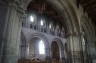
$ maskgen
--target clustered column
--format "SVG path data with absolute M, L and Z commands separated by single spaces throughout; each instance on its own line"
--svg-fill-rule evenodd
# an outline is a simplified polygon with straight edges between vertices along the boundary
M 4 43 L 7 45 L 4 45 L 4 53 L 3 51 L 4 54 L 3 56 L 4 60 L 3 58 L 2 63 L 17 63 L 17 61 L 19 57 L 19 52 L 20 38 L 21 27 L 22 21 L 20 20 L 23 13 L 23 10 L 21 13 L 21 8 L 19 7 L 18 6 L 16 1 L 12 1 L 11 4 L 9 0 L 7 5 L 6 3 L 7 6 L 5 6 L 9 8 L 7 9 L 8 11 L 6 17 L 7 15 L 6 19 L 5 30 L 4 32 L 5 36 L 4 36 L 6 40 Z
M 70 34 L 67 38 L 69 51 L 70 56 L 69 54 L 70 58 L 69 56 L 69 61 L 73 63 L 82 63 L 82 58 L 83 60 L 82 53 L 82 46 L 80 40 L 80 36 L 75 34 Z

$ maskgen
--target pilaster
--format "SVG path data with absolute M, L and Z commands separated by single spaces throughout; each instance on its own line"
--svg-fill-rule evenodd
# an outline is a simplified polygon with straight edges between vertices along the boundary
M 68 50 L 69 48 L 68 52 L 69 50 L 69 61 L 73 63 L 83 63 L 83 54 L 82 56 L 83 52 L 82 49 L 82 45 L 80 37 L 81 35 L 80 34 L 72 33 L 68 35 L 67 38 Z
M 15 2 L 11 1 L 13 2 L 9 1 L 8 2 L 6 5 L 7 8 L 6 21 L 4 28 L 3 37 L 3 41 L 2 42 L 4 43 L 2 53 L 3 51 L 2 62 L 0 63 L 17 63 L 17 61 L 19 57 L 19 52 L 20 38 L 20 34 L 21 30 L 22 20 L 21 21 L 23 13 L 23 9 L 19 7 L 18 3 L 14 1 Z

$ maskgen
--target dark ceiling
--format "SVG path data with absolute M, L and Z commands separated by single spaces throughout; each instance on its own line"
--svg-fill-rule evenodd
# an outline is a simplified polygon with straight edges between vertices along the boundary
M 31 11 L 35 11 L 39 14 L 48 16 L 52 18 L 56 21 L 61 21 L 63 17 L 59 15 L 58 14 L 56 11 L 50 4 L 43 0 L 34 0 L 36 1 L 33 0 L 29 5 L 27 9 L 28 11 L 33 10 Z
M 62 22 L 63 22 L 62 19 L 63 21 L 63 16 L 62 16 L 57 12 L 55 8 L 52 7 L 50 3 L 48 3 L 44 0 L 32 0 L 34 1 L 30 2 L 29 6 L 27 8 L 27 12 L 33 11 L 32 12 L 34 11 L 38 14 L 42 16 L 48 17 L 53 20 L 54 20 L 55 24 L 57 23 L 61 25 L 63 25 Z M 58 21 L 59 21 L 59 22 L 58 23 Z M 66 25 L 64 25 L 64 26 L 65 26 Z
M 58 20 L 56 21 L 60 21 L 63 17 L 59 15 L 58 14 L 55 10 L 56 9 L 51 8 L 53 7 L 49 5 L 51 4 L 46 3 L 45 0 L 40 1 L 42 0 L 34 0 L 29 4 L 28 9 L 29 10 L 34 10 L 34 8 L 36 12 L 37 10 L 39 14 L 43 14 L 49 16 L 50 16 L 56 20 L 54 21 Z M 78 5 L 78 8 L 80 3 L 83 7 L 85 12 L 87 12 L 89 17 L 91 18 L 94 25 L 96 25 L 96 0 L 77 0 L 77 7 Z
M 91 17 L 92 20 L 95 25 L 96 25 L 96 0 L 77 0 L 77 5 L 81 4 L 83 7 L 85 9 L 83 10 L 87 12 L 89 17 Z

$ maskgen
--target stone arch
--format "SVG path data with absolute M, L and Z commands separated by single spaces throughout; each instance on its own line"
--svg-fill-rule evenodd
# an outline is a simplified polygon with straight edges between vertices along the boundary
M 92 39 L 93 38 L 95 37 L 95 30 L 94 30 L 94 26 L 90 18 L 86 12 L 85 13 L 83 7 L 81 5 L 79 5 L 79 15 L 80 15 L 80 18 L 79 19 L 80 19 L 80 28 L 81 28 L 80 32 L 82 33 L 82 28 L 84 31 L 86 35 L 86 38 L 90 39 L 91 38 L 93 41 L 94 39 Z M 90 38 L 88 38 L 89 36 Z
M 72 24 L 73 28 L 73 34 L 75 32 L 77 34 L 81 33 L 80 32 L 80 15 L 78 13 L 78 9 L 76 5 L 76 2 L 75 2 L 68 0 L 60 0 L 61 5 L 62 3 L 63 9 L 64 7 L 67 12 L 68 12 L 69 16 L 70 17 L 72 22 L 71 22 L 73 25 Z M 71 11 L 70 12 L 70 10 L 71 10 Z
M 66 14 L 67 17 L 66 18 L 68 19 L 66 21 L 65 23 L 67 23 L 68 24 L 68 30 L 69 32 L 72 32 L 73 30 L 75 28 L 73 27 L 73 23 L 70 21 L 72 19 L 73 20 L 72 18 L 69 20 L 70 16 L 68 16 L 69 15 L 69 11 L 68 11 L 68 15 Z M 55 2 L 52 0 L 53 2 L 50 2 L 58 5 L 56 6 L 58 9 L 61 9 L 59 11 L 61 11 L 62 14 L 64 14 L 64 11 L 65 9 L 62 7 L 63 5 L 60 4 L 58 1 L 57 2 Z M 28 5 L 27 1 L 29 2 L 29 0 L 20 0 L 23 1 L 22 6 L 23 6 L 23 9 L 25 7 L 26 8 L 26 6 L 25 5 Z M 10 15 L 13 16 L 14 15 L 14 12 L 18 12 L 11 9 L 13 11 L 13 13 Z M 19 19 L 16 20 L 16 19 L 13 19 L 12 21 L 15 21 L 16 22 L 16 21 L 19 21 Z M 11 0 L 10 0 L 10 3 L 13 3 L 13 1 L 11 2 Z M 64 4 L 66 8 L 67 5 Z M 14 61 L 15 59 L 14 59 L 13 62 L 16 62 Z M 16 1 L 19 1 L 19 0 L 16 0 Z M 17 6 L 16 8 L 20 6 Z M 11 61 L 12 62 L 11 59 L 9 61 Z M 6 60 L 6 62 L 9 60 Z M 24 1 L 26 2 L 24 3 Z M 67 8 L 66 10 L 68 10 Z M 16 17 L 15 15 L 14 17 Z M 55 5 L 54 5 L 55 8 Z M 18 8 L 21 9 L 21 8 Z M 10 21 L 11 21 L 11 18 Z M 15 25 L 18 26 L 18 25 Z M 8 41 L 11 42 L 11 41 Z M 14 0 L 15 1 L 15 0 Z M 31 1 L 31 0 L 30 0 Z M 49 0 L 48 0 L 49 1 Z M 66 0 L 67 1 L 67 0 Z M 17 2 L 16 3 L 17 3 Z M 69 6 L 69 5 L 68 6 Z M 14 6 L 13 6 L 14 7 Z M 60 8 L 59 7 L 60 7 Z M 74 11 L 75 12 L 75 11 Z M 65 13 L 66 13 L 66 12 Z M 13 14 L 13 15 L 12 14 Z M 12 18 L 12 17 L 11 17 Z M 19 28 L 19 27 L 18 27 Z M 13 40 L 13 39 L 12 39 Z M 14 48 L 15 49 L 15 48 Z M 16 53 L 17 54 L 17 53 Z M 13 58 L 13 57 L 12 57 Z M 9 63 L 9 62 L 8 63 Z
M 74 31 L 74 27 L 76 27 L 73 23 L 75 23 L 75 22 L 71 22 L 74 21 L 74 19 L 77 19 L 72 17 L 73 14 L 70 12 L 70 9 L 74 11 L 73 8 L 71 9 L 70 6 L 68 2 L 64 1 L 65 2 L 63 5 L 61 3 L 60 1 L 56 0 L 55 1 L 51 1 L 51 0 L 45 0 L 53 6 L 53 8 L 55 8 L 59 15 L 62 15 L 65 18 L 63 19 L 64 22 L 62 22 L 66 24 L 66 28 L 67 28 L 66 30 L 67 30 L 67 34 L 71 34 Z M 29 5 L 30 2 L 31 2 L 31 0 L 27 0 L 27 1 L 25 1 L 25 2 L 23 1 L 23 5 L 22 5 L 24 9 L 26 10 L 27 6 Z M 25 5 L 25 3 L 27 4 Z M 75 20 L 76 22 L 77 20 Z M 76 30 L 77 28 L 75 28 Z M 69 9 L 70 8 L 70 9 Z M 59 12 L 58 12 L 59 11 Z M 72 14 L 72 15 L 71 14 Z M 68 26 L 67 25 L 68 25 Z
M 47 38 L 44 34 L 38 33 L 35 33 L 31 34 L 31 35 L 28 41 L 29 42 L 30 42 L 32 38 L 39 38 L 43 40 L 45 45 L 45 48 L 46 58 L 48 61 L 50 57 L 50 53 L 49 42 Z
M 87 62 L 91 62 L 93 60 L 89 60 L 93 57 L 91 56 L 94 56 L 96 51 L 95 48 L 95 44 L 94 46 L 95 42 L 95 31 L 93 27 L 95 26 L 91 24 L 93 23 L 91 21 L 90 23 L 90 18 L 87 17 L 89 16 L 87 16 L 83 14 L 82 14 L 80 18 L 81 18 L 81 35 L 82 33 L 81 38 L 84 39 L 85 43 L 85 48 L 86 52 L 85 50 L 86 54 L 84 56 L 88 58 L 86 58 Z M 81 40 L 82 42 L 84 41 L 82 40 Z M 93 50 L 92 51 L 92 49 L 93 49 Z M 93 53 L 93 51 L 94 51 L 94 52 Z
M 60 57 L 61 61 L 60 59 L 61 62 L 66 62 L 65 55 L 64 57 L 65 53 L 64 50 L 65 52 L 63 41 L 62 43 L 61 39 L 57 38 L 54 39 L 53 39 L 50 45 L 51 49 L 52 47 L 53 42 L 54 43 L 58 43 L 57 44 L 59 48 Z M 52 56 L 52 52 L 51 55 Z M 52 58 L 53 57 L 51 57 L 51 58 Z
M 90 40 L 94 40 L 95 36 L 95 31 L 92 24 L 87 16 L 83 15 L 81 17 L 81 28 L 83 28 L 86 36 L 86 39 Z
M 68 13 L 69 16 L 67 17 L 70 17 L 73 22 L 69 22 L 70 24 L 71 25 L 70 28 L 70 29 L 74 29 L 75 28 L 71 28 L 71 26 L 73 27 L 76 27 L 77 26 L 76 30 L 77 28 L 78 30 L 77 30 L 79 33 L 80 29 L 79 28 L 80 26 L 79 19 L 80 21 L 78 14 L 78 13 L 77 9 L 78 11 L 77 6 L 76 7 L 74 3 L 75 3 L 77 2 L 73 2 L 68 0 L 59 0 L 61 1 L 56 0 L 52 1 L 54 0 L 50 1 L 52 0 L 45 0 L 50 3 L 52 3 L 50 4 L 59 9 L 59 11 L 63 12 L 61 14 L 66 10 L 65 14 L 67 12 L 66 16 Z M 28 1 L 24 0 L 23 1 L 23 3 L 26 3 L 26 5 L 23 4 L 24 9 L 26 9 L 28 5 L 32 0 L 26 0 Z M 74 22 L 75 24 L 76 25 L 72 25 Z M 73 11 L 70 11 L 71 10 Z M 73 16 L 75 17 L 72 17 Z M 72 33 L 72 30 L 71 31 Z M 79 25 L 79 26 L 78 26 L 78 25 Z

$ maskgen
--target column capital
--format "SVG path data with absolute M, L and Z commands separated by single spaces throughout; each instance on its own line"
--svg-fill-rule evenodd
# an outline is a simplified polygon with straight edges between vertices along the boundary
M 20 1 L 18 0 L 3 0 L 5 1 L 0 1 L 0 5 L 5 5 L 5 6 L 10 8 L 11 6 L 11 10 L 13 8 L 14 9 L 18 12 L 22 14 L 24 14 L 25 11 L 24 10 L 21 6 Z

